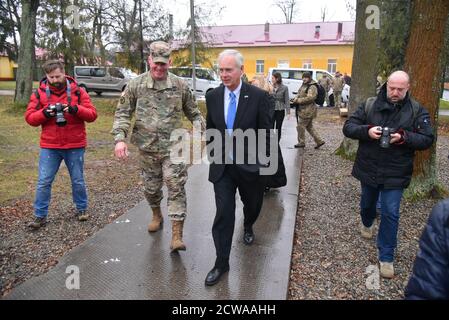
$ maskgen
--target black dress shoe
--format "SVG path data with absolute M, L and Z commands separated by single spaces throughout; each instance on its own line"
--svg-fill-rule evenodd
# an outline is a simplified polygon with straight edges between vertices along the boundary
M 251 245 L 254 241 L 255 235 L 254 237 L 254 232 L 251 230 L 246 230 L 244 233 L 243 240 L 246 245 Z
M 222 268 L 214 267 L 207 275 L 205 280 L 205 284 L 206 286 L 210 286 L 214 285 L 219 282 L 221 276 L 225 273 L 229 271 L 229 266 L 226 266 L 228 267 Z

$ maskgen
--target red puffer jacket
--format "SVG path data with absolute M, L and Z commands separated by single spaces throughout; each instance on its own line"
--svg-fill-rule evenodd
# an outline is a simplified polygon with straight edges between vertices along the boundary
M 97 117 L 96 109 L 91 102 L 90 97 L 83 88 L 79 88 L 73 78 L 66 76 L 69 81 L 71 90 L 71 106 L 78 106 L 78 111 L 74 115 L 64 111 L 64 116 L 68 123 L 62 127 L 56 126 L 56 117 L 47 118 L 43 112 L 49 104 L 54 104 L 59 103 L 68 105 L 67 90 L 66 86 L 60 89 L 50 86 L 51 95 L 47 100 L 46 91 L 47 82 L 45 77 L 41 82 L 38 90 L 39 94 L 39 100 L 34 92 L 31 96 L 25 114 L 25 120 L 32 126 L 42 126 L 40 142 L 41 148 L 65 149 L 80 148 L 87 146 L 85 122 L 93 122 Z M 79 96 L 76 92 L 79 91 Z

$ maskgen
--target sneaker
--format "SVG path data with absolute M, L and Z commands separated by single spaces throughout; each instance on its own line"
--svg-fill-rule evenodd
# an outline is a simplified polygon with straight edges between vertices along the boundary
M 316 149 L 318 149 L 326 143 L 323 141 L 321 142 L 314 147 Z
M 369 227 L 365 227 L 362 222 L 360 232 L 361 230 L 361 236 L 366 239 L 371 239 L 373 238 L 374 228 L 374 222 L 373 225 Z
M 298 143 L 299 144 L 295 144 L 294 147 L 297 148 L 305 148 L 305 145 L 302 145 Z
M 36 230 L 40 228 L 41 227 L 45 226 L 45 225 L 47 221 L 46 217 L 35 217 L 34 221 L 28 224 L 28 227 L 34 230 Z
M 88 220 L 89 217 L 85 210 L 78 210 L 76 214 L 78 221 L 84 221 Z
M 383 278 L 387 278 L 390 279 L 394 277 L 394 267 L 392 262 L 383 262 L 381 261 L 379 262 L 380 266 L 380 274 Z

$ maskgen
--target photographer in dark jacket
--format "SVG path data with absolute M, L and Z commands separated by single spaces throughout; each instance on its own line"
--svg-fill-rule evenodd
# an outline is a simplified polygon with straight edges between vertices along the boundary
M 422 299 L 449 299 L 449 198 L 438 203 L 433 209 L 420 241 L 420 248 L 416 257 L 412 274 L 405 292 L 405 298 L 413 300 Z
M 370 98 L 357 109 L 346 122 L 343 129 L 344 135 L 350 138 L 360 140 L 355 162 L 353 168 L 352 175 L 361 182 L 361 233 L 364 238 L 372 238 L 376 211 L 376 202 L 380 192 L 381 196 L 381 220 L 377 240 L 381 276 L 391 279 L 394 275 L 394 252 L 397 245 L 397 235 L 399 220 L 399 212 L 403 191 L 410 183 L 412 175 L 415 150 L 423 150 L 428 148 L 432 145 L 434 137 L 428 112 L 408 94 L 410 80 L 408 74 L 402 71 L 392 73 L 376 98 Z
M 32 229 L 38 229 L 46 224 L 51 195 L 51 187 L 62 161 L 64 161 L 69 172 L 72 184 L 72 197 L 77 209 L 76 214 L 79 221 L 84 221 L 88 219 L 87 209 L 88 205 L 88 200 L 84 176 L 84 158 L 85 148 L 87 144 L 85 122 L 94 122 L 98 115 L 87 92 L 79 87 L 74 79 L 66 75 L 64 71 L 64 64 L 57 60 L 51 60 L 44 63 L 43 67 L 46 77 L 40 81 L 39 87 L 31 96 L 25 114 L 25 118 L 28 124 L 35 127 L 41 126 L 39 166 L 34 208 L 35 219 L 28 225 Z

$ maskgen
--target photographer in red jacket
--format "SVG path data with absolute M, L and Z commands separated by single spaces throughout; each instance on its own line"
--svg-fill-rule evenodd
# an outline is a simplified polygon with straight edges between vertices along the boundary
M 33 229 L 37 229 L 45 225 L 51 196 L 51 187 L 62 160 L 64 160 L 71 178 L 73 200 L 76 206 L 78 221 L 86 221 L 88 217 L 86 212 L 88 203 L 83 171 L 84 165 L 84 155 L 86 144 L 86 137 L 85 122 L 93 122 L 97 117 L 96 109 L 92 104 L 89 96 L 86 91 L 78 86 L 73 78 L 65 75 L 63 62 L 52 60 L 46 62 L 43 66 L 46 77 L 41 80 L 39 87 L 31 96 L 25 115 L 26 122 L 33 126 L 41 126 L 39 170 L 34 207 L 35 220 L 28 225 Z

